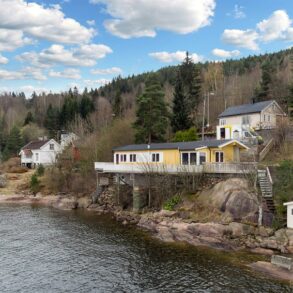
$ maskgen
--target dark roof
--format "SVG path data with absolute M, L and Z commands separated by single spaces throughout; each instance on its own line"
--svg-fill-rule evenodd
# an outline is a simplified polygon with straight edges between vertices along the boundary
M 252 104 L 246 104 L 238 106 L 232 107 L 227 108 L 226 110 L 219 115 L 219 118 L 224 117 L 237 115 L 253 113 L 259 113 L 273 102 L 273 100 L 268 100 L 270 101 L 265 101 Z
M 115 151 L 130 151 L 151 150 L 163 150 L 170 149 L 189 150 L 193 150 L 197 148 L 206 147 L 220 147 L 218 146 L 233 140 L 208 140 L 206 141 L 195 141 L 187 142 L 165 143 L 153 143 L 149 145 L 147 144 L 140 144 L 128 145 L 119 147 L 112 149 Z
M 43 146 L 48 142 L 51 140 L 35 140 L 37 141 L 32 141 L 28 143 L 28 144 L 23 147 L 22 146 L 22 150 L 32 150 L 39 149 Z

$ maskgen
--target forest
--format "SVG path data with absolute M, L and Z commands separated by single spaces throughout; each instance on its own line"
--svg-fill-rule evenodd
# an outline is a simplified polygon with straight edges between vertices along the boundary
M 33 93 L 32 97 L 26 97 L 24 93 L 10 92 L 0 94 L 0 147 L 1 159 L 4 160 L 17 155 L 21 147 L 28 142 L 41 136 L 46 136 L 58 139 L 61 131 L 73 131 L 81 138 L 80 149 L 91 147 L 91 151 L 84 152 L 87 159 L 95 160 L 99 159 L 110 160 L 112 147 L 122 144 L 136 142 L 172 141 L 197 139 L 203 118 L 203 112 L 205 108 L 205 123 L 215 127 L 217 120 L 217 116 L 226 108 L 230 106 L 265 100 L 276 99 L 285 111 L 293 102 L 293 80 L 292 76 L 293 60 L 293 48 L 275 53 L 256 56 L 251 56 L 237 60 L 228 60 L 224 62 L 210 62 L 194 64 L 187 54 L 183 63 L 177 66 L 164 67 L 156 72 L 149 72 L 134 76 L 123 78 L 119 76 L 110 83 L 98 89 L 85 89 L 81 92 L 76 88 L 60 93 L 45 93 L 39 94 Z M 203 101 L 208 97 L 208 106 L 203 108 Z M 124 135 L 115 132 L 123 131 Z

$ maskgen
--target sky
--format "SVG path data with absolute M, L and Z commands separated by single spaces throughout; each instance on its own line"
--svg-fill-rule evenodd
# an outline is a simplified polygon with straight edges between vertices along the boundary
M 34 92 L 64 91 L 76 86 L 82 91 L 84 87 L 97 88 L 119 75 L 126 76 L 158 69 L 165 66 L 179 64 L 188 50 L 195 62 L 218 61 L 232 58 L 236 59 L 250 55 L 267 53 L 289 48 L 293 45 L 293 0 L 28 0 L 0 0 L 0 92 L 11 91 L 17 92 L 24 91 L 28 97 Z

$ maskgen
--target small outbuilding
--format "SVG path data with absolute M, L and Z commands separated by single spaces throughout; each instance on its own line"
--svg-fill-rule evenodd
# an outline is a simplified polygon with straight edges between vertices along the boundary
M 284 206 L 287 206 L 287 226 L 288 228 L 292 228 L 293 230 L 293 202 L 287 202 L 289 203 L 284 203 Z

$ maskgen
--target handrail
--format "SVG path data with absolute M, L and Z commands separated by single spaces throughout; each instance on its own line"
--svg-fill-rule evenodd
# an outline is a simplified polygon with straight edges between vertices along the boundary
M 271 184 L 272 186 L 273 184 L 273 182 L 272 177 L 268 166 L 266 169 L 267 175 L 269 179 L 269 181 Z
M 265 147 L 259 154 L 259 161 L 262 161 L 266 156 L 273 146 L 274 144 L 274 140 L 272 137 Z

